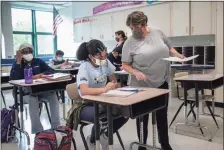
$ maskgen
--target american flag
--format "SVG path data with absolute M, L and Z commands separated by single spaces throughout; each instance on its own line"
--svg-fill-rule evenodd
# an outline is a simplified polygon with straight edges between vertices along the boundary
M 62 18 L 55 7 L 53 6 L 54 19 L 53 24 L 53 36 L 55 37 L 57 32 L 57 28 L 59 25 L 63 20 Z

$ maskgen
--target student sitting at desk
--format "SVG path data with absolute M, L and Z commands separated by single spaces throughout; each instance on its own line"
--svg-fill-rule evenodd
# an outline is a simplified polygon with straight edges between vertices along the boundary
M 64 53 L 63 51 L 59 50 L 57 50 L 55 56 L 51 61 L 49 65 L 51 68 L 55 69 L 59 69 L 64 66 L 69 65 L 69 62 L 68 61 L 63 59 Z
M 33 75 L 33 79 L 38 79 L 39 77 L 40 79 L 43 74 L 49 74 L 54 73 L 53 69 L 48 66 L 45 62 L 38 58 L 33 58 L 33 47 L 31 44 L 25 43 L 20 46 L 18 51 L 16 53 L 16 61 L 13 63 L 12 68 L 10 74 L 10 80 L 15 80 L 24 79 L 24 68 L 28 65 L 32 66 Z M 55 92 L 50 92 L 48 93 L 40 94 L 36 96 L 32 95 L 27 95 L 23 97 L 25 102 L 26 100 L 29 104 L 29 109 L 31 122 L 32 130 L 32 134 L 35 134 L 43 130 L 43 127 L 40 121 L 39 112 L 39 100 L 48 100 L 49 102 L 50 107 L 50 111 L 52 122 L 51 121 L 52 128 L 57 126 L 60 125 L 59 110 L 59 103 Z M 23 89 L 24 93 L 28 93 L 28 89 L 24 88 Z
M 82 43 L 78 49 L 77 54 L 77 58 L 81 61 L 83 61 L 79 67 L 79 71 L 77 77 L 77 84 L 79 91 L 80 96 L 83 95 L 96 95 L 108 92 L 108 91 L 116 88 L 117 86 L 116 82 L 116 78 L 114 74 L 115 70 L 115 67 L 107 60 L 106 55 L 106 49 L 104 45 L 101 41 L 97 40 L 92 40 L 87 43 L 86 42 Z M 83 120 L 88 121 L 94 123 L 94 108 L 91 104 L 81 109 L 80 115 L 80 120 Z M 114 127 L 113 126 L 113 131 L 114 133 L 118 130 L 126 123 L 128 119 L 121 117 L 122 118 L 115 119 L 113 123 Z M 95 148 L 95 135 L 94 126 L 92 129 L 91 135 L 87 137 L 88 146 L 90 150 L 94 150 Z M 100 137 L 100 143 L 101 145 L 103 150 L 107 150 L 108 148 L 108 143 L 107 132 L 103 132 Z M 107 77 L 109 77 L 110 82 L 107 85 Z

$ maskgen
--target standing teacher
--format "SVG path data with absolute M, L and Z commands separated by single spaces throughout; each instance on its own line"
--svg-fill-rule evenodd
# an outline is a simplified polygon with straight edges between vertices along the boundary
M 168 89 L 169 76 L 170 72 L 170 63 L 161 59 L 171 56 L 169 55 L 175 56 L 180 58 L 184 58 L 184 56 L 180 54 L 172 47 L 168 38 L 164 35 L 162 31 L 156 28 L 148 27 L 147 24 L 148 18 L 142 11 L 136 11 L 130 14 L 129 14 L 126 21 L 126 25 L 130 28 L 132 32 L 132 36 L 126 40 L 123 47 L 122 54 L 122 65 L 123 69 L 130 73 L 131 77 L 129 81 L 130 86 L 134 86 L 155 88 Z M 163 99 L 167 99 L 167 106 L 164 108 L 156 112 L 156 117 L 159 141 L 163 150 L 172 150 L 172 149 L 169 143 L 168 130 L 167 110 L 168 108 L 168 97 L 164 96 Z M 144 144 L 146 144 L 148 133 L 148 120 L 149 116 L 148 114 L 143 117 L 144 130 L 143 128 L 144 138 Z M 140 140 L 140 134 L 139 119 L 136 119 L 138 137 Z M 147 149 L 139 146 L 139 150 L 145 150 Z

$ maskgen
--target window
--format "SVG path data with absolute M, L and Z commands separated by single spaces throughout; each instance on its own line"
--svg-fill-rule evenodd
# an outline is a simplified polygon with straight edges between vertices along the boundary
M 38 55 L 54 54 L 52 53 L 54 53 L 53 44 L 53 39 L 51 35 L 37 35 L 37 41 L 38 49 L 37 47 L 38 51 Z
M 32 29 L 32 14 L 30 10 L 16 9 L 12 8 L 12 21 L 13 31 L 30 31 L 31 33 Z
M 16 52 L 21 44 L 26 43 L 32 43 L 32 36 L 29 34 L 13 34 L 13 42 L 14 50 L 14 54 L 16 54 Z
M 36 24 L 37 32 L 48 32 L 52 33 L 53 29 L 53 13 L 47 12 L 36 11 Z
M 56 48 L 55 46 L 56 42 L 53 38 L 52 31 L 53 33 L 53 14 L 52 12 L 48 12 L 31 10 L 26 10 L 22 9 L 12 8 L 12 19 L 13 33 L 13 37 L 14 55 L 15 55 L 17 50 L 21 44 L 26 42 L 32 44 L 34 48 L 35 56 L 50 55 L 54 55 L 54 51 Z

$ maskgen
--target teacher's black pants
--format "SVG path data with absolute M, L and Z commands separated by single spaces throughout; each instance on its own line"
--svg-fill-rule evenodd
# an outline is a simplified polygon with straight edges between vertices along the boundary
M 156 112 L 156 118 L 157 126 L 159 141 L 163 150 L 172 150 L 171 146 L 170 148 L 168 133 L 168 121 L 167 117 L 168 105 L 169 95 L 165 96 L 161 96 L 160 98 L 164 99 L 162 100 L 166 99 L 166 107 L 157 111 Z M 148 135 L 148 126 L 149 114 L 148 114 L 144 116 L 143 117 L 143 127 L 144 139 L 144 144 L 146 144 Z M 139 119 L 136 119 L 137 131 L 138 137 L 140 141 L 140 130 Z M 164 82 L 164 84 L 157 88 L 164 89 L 168 89 L 168 83 L 166 82 Z M 139 147 L 139 150 L 146 150 L 145 148 L 141 147 Z

